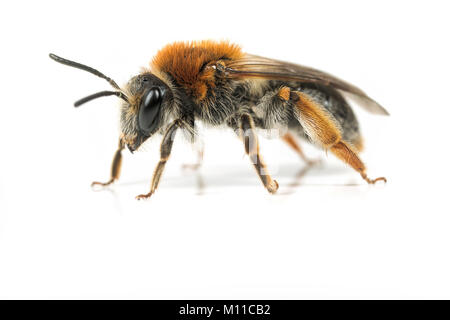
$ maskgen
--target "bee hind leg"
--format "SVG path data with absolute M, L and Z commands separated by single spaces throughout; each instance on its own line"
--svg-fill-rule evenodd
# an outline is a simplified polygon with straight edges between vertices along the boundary
M 296 91 L 293 100 L 295 106 L 294 113 L 311 139 L 322 146 L 326 150 L 330 150 L 335 156 L 349 165 L 355 170 L 360 173 L 361 177 L 369 184 L 373 184 L 379 181 L 388 181 L 383 177 L 372 179 L 368 178 L 366 172 L 366 168 L 362 160 L 358 157 L 357 152 L 352 146 L 343 140 L 340 130 L 334 122 L 332 115 L 319 106 L 311 97 L 304 93 Z
M 122 140 L 123 139 L 119 139 L 119 144 L 117 149 L 114 155 L 113 160 L 111 167 L 111 173 L 110 180 L 106 182 L 98 182 L 96 181 L 92 182 L 91 187 L 105 187 L 111 184 L 115 181 L 119 179 L 121 169 L 122 161 L 122 151 L 124 148 L 124 144 Z
M 330 147 L 330 151 L 337 157 L 348 164 L 354 169 L 359 172 L 361 176 L 366 182 L 370 184 L 374 184 L 379 181 L 384 181 L 386 184 L 387 180 L 385 177 L 380 177 L 373 179 L 368 178 L 366 172 L 366 168 L 364 164 L 360 159 L 356 153 L 347 143 L 343 141 L 339 141 Z
M 260 179 L 265 187 L 269 193 L 273 194 L 277 191 L 279 186 L 276 180 L 272 179 L 262 158 L 259 152 L 259 144 L 252 117 L 247 114 L 245 114 L 240 117 L 239 133 L 238 133 L 242 140 L 243 140 L 246 154 L 249 156 L 255 168 Z

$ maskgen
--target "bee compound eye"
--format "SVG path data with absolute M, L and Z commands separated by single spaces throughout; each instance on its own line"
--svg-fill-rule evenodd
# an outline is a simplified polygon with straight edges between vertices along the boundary
M 162 98 L 161 92 L 159 88 L 151 88 L 144 97 L 144 107 L 147 108 L 151 108 L 158 105 L 161 102 Z
M 161 91 L 159 88 L 155 87 L 146 92 L 142 98 L 139 113 L 139 117 L 138 121 L 140 129 L 145 133 L 151 133 L 156 127 L 158 122 L 158 118 L 163 96 Z

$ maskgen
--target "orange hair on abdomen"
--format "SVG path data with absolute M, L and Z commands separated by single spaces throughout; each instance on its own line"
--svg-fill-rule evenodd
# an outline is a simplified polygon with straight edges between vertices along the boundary
M 202 69 L 206 64 L 223 59 L 228 60 L 233 60 L 241 58 L 245 55 L 239 46 L 225 41 L 218 42 L 209 40 L 203 41 L 177 42 L 167 45 L 156 54 L 151 63 L 151 70 L 164 72 L 169 74 L 177 83 L 185 88 L 198 99 L 202 99 L 206 93 L 208 81 L 212 81 L 213 73 L 201 74 Z

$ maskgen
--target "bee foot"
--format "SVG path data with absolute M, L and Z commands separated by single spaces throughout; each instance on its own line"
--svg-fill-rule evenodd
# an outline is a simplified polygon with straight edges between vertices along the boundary
M 91 183 L 91 188 L 95 190 L 93 191 L 98 191 L 110 185 L 114 182 L 114 180 L 110 180 L 110 181 L 103 183 L 104 182 L 99 182 L 95 181 Z
M 273 180 L 269 183 L 271 184 L 268 184 L 267 188 L 268 192 L 272 194 L 276 193 L 279 187 L 279 185 L 277 181 L 275 180 Z
M 150 192 L 146 194 L 143 194 L 136 196 L 136 200 L 146 200 L 150 198 L 152 196 L 153 192 Z
M 362 178 L 369 184 L 374 184 L 379 181 L 384 181 L 384 183 L 387 183 L 387 179 L 384 177 L 379 177 L 375 179 L 372 179 L 368 178 L 365 174 L 361 174 Z

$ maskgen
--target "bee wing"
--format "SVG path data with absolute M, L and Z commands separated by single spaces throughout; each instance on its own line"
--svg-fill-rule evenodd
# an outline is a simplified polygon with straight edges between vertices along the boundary
M 246 55 L 244 58 L 226 62 L 226 66 L 224 71 L 225 77 L 235 79 L 258 78 L 278 80 L 295 81 L 307 83 L 315 83 L 327 87 L 331 87 L 338 90 L 347 97 L 353 100 L 368 112 L 375 114 L 389 115 L 388 111 L 367 95 L 364 91 L 353 85 L 329 74 L 309 67 L 271 59 L 253 55 Z

